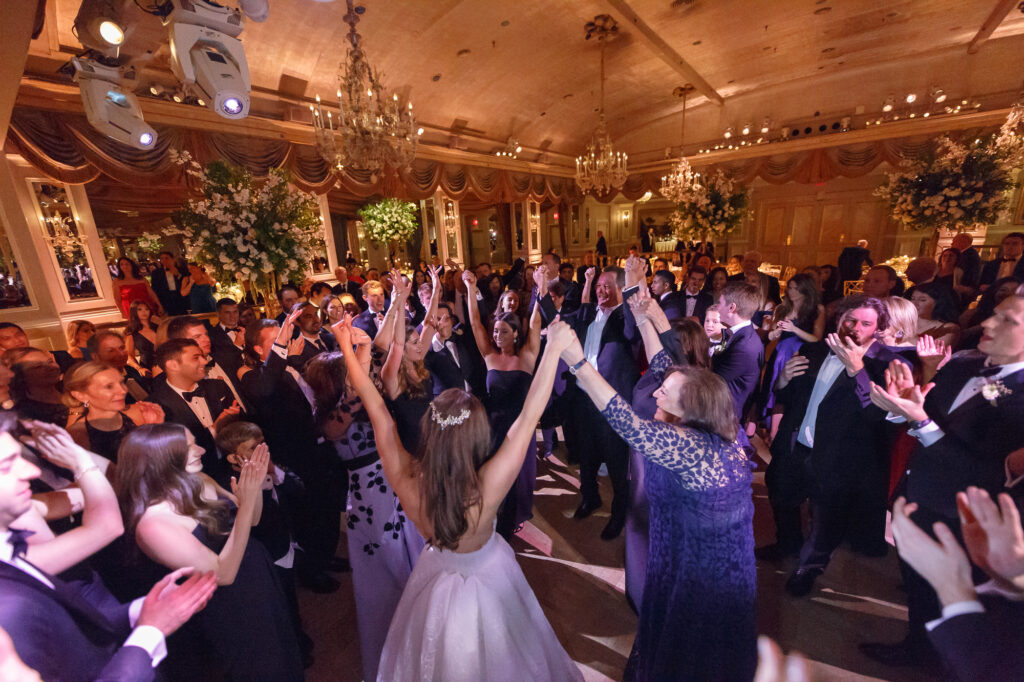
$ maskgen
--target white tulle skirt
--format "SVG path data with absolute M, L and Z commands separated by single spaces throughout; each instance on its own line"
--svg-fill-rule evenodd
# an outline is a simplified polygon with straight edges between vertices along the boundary
M 426 546 L 415 564 L 390 625 L 376 679 L 381 682 L 407 682 L 430 681 L 461 682 L 583 681 L 580 670 L 563 649 L 517 563 L 513 550 L 499 535 L 494 534 L 481 549 L 470 553 L 457 553 Z

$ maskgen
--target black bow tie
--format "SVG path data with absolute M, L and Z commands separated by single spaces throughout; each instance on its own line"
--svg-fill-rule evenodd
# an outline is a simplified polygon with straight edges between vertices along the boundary
M 998 365 L 992 366 L 984 366 L 977 371 L 978 376 L 983 377 L 989 377 L 993 376 L 997 374 L 1002 370 L 1002 366 Z
M 238 332 L 244 331 L 243 330 L 243 328 L 239 326 L 240 327 L 227 328 L 227 331 Z
M 722 336 L 723 342 L 728 342 L 734 334 L 733 330 L 727 328 L 722 331 Z
M 188 392 L 187 391 L 182 393 L 183 399 L 187 402 L 191 402 L 193 398 L 204 398 L 206 394 L 202 386 L 200 384 L 194 391 Z
M 686 293 L 685 296 L 686 299 L 696 298 L 700 295 L 698 294 L 694 294 Z
M 12 558 L 17 558 L 26 555 L 28 545 L 27 538 L 35 534 L 35 531 L 16 529 L 10 528 L 7 542 L 12 546 L 13 550 Z

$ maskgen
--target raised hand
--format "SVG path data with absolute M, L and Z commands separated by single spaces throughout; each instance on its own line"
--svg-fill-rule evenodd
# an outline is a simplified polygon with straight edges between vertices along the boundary
M 809 360 L 805 357 L 798 354 L 790 358 L 785 364 L 780 372 L 775 386 L 776 390 L 783 388 L 794 378 L 805 374 L 809 365 Z
M 432 287 L 436 290 L 440 289 L 441 285 L 440 275 L 442 270 L 442 266 L 433 267 L 435 266 L 428 266 L 427 271 L 432 283 Z
M 445 264 L 451 268 L 455 270 L 459 270 L 460 268 L 459 264 L 450 257 L 445 259 Z
M 545 295 L 547 291 L 548 282 L 552 279 L 549 275 L 548 271 L 545 265 L 542 264 L 535 269 L 533 275 L 534 282 L 538 290 L 538 297 Z
M 596 275 L 597 271 L 595 267 L 591 267 L 586 270 L 585 275 L 585 280 L 588 282 L 592 282 Z
M 917 346 L 917 353 L 924 367 L 926 376 L 932 376 L 947 363 L 951 360 L 952 348 L 946 344 L 943 340 L 927 335 L 922 335 L 918 337 Z
M 965 545 L 971 560 L 1003 587 L 1018 592 L 1024 592 L 1024 533 L 1019 512 L 1011 497 L 1005 493 L 1000 493 L 997 507 L 986 490 L 972 486 L 957 495 L 957 503 Z
M 934 540 L 909 517 L 917 508 L 916 503 L 907 504 L 905 498 L 901 497 L 894 502 L 892 513 L 892 530 L 900 556 L 916 571 L 929 582 L 936 591 L 943 605 L 975 599 L 970 563 L 964 551 L 950 529 L 944 523 L 935 523 L 932 527 L 938 542 Z
M 30 428 L 31 437 L 21 439 L 33 447 L 46 459 L 56 465 L 70 470 L 77 475 L 93 464 L 89 452 L 76 443 L 66 430 L 57 425 L 39 421 L 25 420 L 23 423 Z
M 162 423 L 166 420 L 163 408 L 153 402 L 141 401 L 131 405 L 126 408 L 125 412 L 132 420 L 137 425 Z
M 277 337 L 277 342 L 283 345 L 291 341 L 295 323 L 301 312 L 301 308 L 297 306 L 285 317 Z
M 143 602 L 137 625 L 146 625 L 155 627 L 166 637 L 170 636 L 196 613 L 204 608 L 217 587 L 216 576 L 213 572 L 199 573 L 189 567 L 179 569 L 167 575 L 153 586 Z M 179 586 L 175 581 L 186 575 L 190 576 Z
M 861 347 L 848 337 L 842 339 L 838 334 L 834 333 L 827 336 L 826 343 L 830 349 L 844 365 L 848 374 L 853 376 L 864 368 L 863 358 L 867 350 L 867 347 Z
M 352 315 L 349 313 L 345 313 L 340 321 L 331 326 L 331 330 L 338 342 L 339 346 L 343 353 L 346 352 L 353 347 L 352 338 Z
M 301 355 L 304 350 L 305 345 L 305 341 L 301 335 L 288 341 L 287 354 L 289 357 L 294 356 Z
M 258 448 L 253 450 L 253 455 L 242 464 L 238 477 L 232 477 L 230 481 L 232 492 L 238 500 L 238 505 L 240 510 L 244 507 L 250 510 L 255 503 L 258 495 L 262 495 L 262 486 L 266 477 L 269 460 L 269 449 L 265 448 L 260 454 Z
M 629 256 L 626 260 L 624 267 L 625 271 L 625 288 L 629 288 L 646 280 L 646 270 L 647 266 L 646 261 L 636 256 Z
M 792 319 L 782 319 L 775 324 L 775 329 L 781 332 L 793 332 L 795 325 Z
M 651 305 L 652 301 L 646 289 L 641 289 L 627 300 L 638 326 L 644 323 L 648 320 L 648 312 L 652 307 Z M 652 306 L 656 308 L 661 306 Z
M 894 361 L 886 372 L 887 387 L 883 388 L 872 382 L 870 388 L 870 397 L 873 404 L 882 409 L 911 421 L 925 421 L 928 417 L 924 407 L 925 399 L 928 392 L 935 386 L 932 382 L 923 387 L 917 386 L 913 381 L 909 368 L 903 364 Z
M 546 328 L 547 344 L 545 352 L 552 352 L 560 354 L 574 342 L 578 345 L 578 341 L 574 331 L 568 323 L 561 321 L 560 316 L 556 316 L 553 322 Z
M 899 360 L 893 360 L 885 371 L 884 375 L 886 383 L 886 388 L 888 392 L 894 393 L 903 397 L 909 397 L 912 390 L 916 385 L 911 369 L 907 364 Z
M 477 278 L 475 274 L 467 270 L 462 273 L 462 278 L 467 288 L 471 290 L 476 288 L 477 284 Z

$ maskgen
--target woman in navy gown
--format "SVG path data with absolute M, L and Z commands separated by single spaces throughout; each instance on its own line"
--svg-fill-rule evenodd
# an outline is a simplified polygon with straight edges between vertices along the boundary
M 534 307 L 528 334 L 522 329 L 517 312 L 496 313 L 491 336 L 487 333 L 482 322 L 479 307 L 471 303 L 476 300 L 477 288 L 476 276 L 469 272 L 463 272 L 463 278 L 467 287 L 467 299 L 471 302 L 468 313 L 478 350 L 485 361 L 487 396 L 485 405 L 492 428 L 492 452 L 496 452 L 523 408 L 539 353 L 541 321 L 538 306 Z M 532 515 L 532 502 L 536 479 L 536 439 L 532 438 L 528 447 L 528 451 L 518 478 L 506 497 L 497 518 L 497 532 L 508 540 Z
M 625 680 L 752 680 L 757 663 L 755 602 L 756 576 L 752 531 L 751 466 L 736 440 L 737 424 L 726 382 L 708 370 L 696 367 L 669 368 L 670 361 L 663 349 L 652 358 L 651 371 L 665 372 L 665 379 L 654 395 L 657 407 L 655 420 L 642 419 L 586 361 L 577 339 L 561 355 L 578 382 L 618 434 L 646 458 L 644 483 L 650 506 L 650 543 L 646 579 L 635 641 L 624 675 Z M 651 326 L 644 311 L 650 300 L 634 310 L 641 329 Z

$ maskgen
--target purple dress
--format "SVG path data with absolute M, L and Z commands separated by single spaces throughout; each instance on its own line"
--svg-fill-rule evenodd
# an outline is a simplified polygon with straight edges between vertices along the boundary
M 486 406 L 492 432 L 492 455 L 497 452 L 513 424 L 520 415 L 532 381 L 532 374 L 521 370 L 505 370 L 489 369 L 486 376 L 487 396 Z M 497 517 L 497 532 L 507 539 L 513 535 L 517 527 L 532 518 L 533 495 L 536 482 L 536 438 L 532 437 L 520 473 L 502 504 Z

